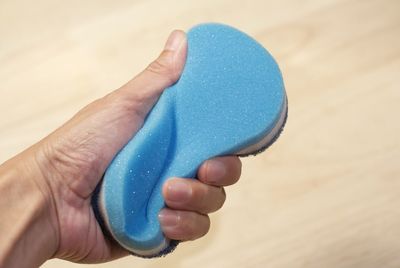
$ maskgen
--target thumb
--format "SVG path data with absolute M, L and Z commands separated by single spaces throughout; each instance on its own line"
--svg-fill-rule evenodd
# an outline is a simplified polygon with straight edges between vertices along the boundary
M 165 88 L 169 87 L 178 80 L 186 60 L 187 46 L 186 34 L 182 31 L 174 31 L 170 35 L 160 56 L 142 72 L 122 87 L 85 107 L 69 121 L 47 138 L 42 141 L 41 146 L 36 146 L 39 164 L 44 171 L 56 166 L 52 175 L 56 174 L 65 180 L 62 184 L 68 186 L 81 196 L 86 197 L 91 194 L 105 170 L 107 166 L 115 155 L 139 129 L 148 113 L 154 105 Z
M 157 59 L 152 62 L 147 68 L 114 93 L 120 94 L 134 105 L 136 112 L 140 113 L 144 118 L 158 99 L 164 89 L 174 84 L 179 78 L 183 69 L 186 60 L 187 46 L 186 34 L 180 30 L 175 30 L 170 35 L 163 50 Z

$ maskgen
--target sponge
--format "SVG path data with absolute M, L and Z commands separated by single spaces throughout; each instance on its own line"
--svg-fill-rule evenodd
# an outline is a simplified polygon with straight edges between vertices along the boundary
M 279 68 L 270 54 L 256 41 L 244 33 L 229 26 L 213 23 L 197 25 L 188 32 L 188 51 L 186 63 L 179 81 L 164 91 L 160 98 L 147 117 L 143 126 L 129 142 L 116 156 L 106 171 L 98 192 L 94 197 L 93 204 L 99 220 L 107 233 L 123 247 L 135 255 L 150 257 L 163 255 L 173 250 L 177 243 L 164 236 L 158 220 L 158 213 L 165 205 L 162 193 L 162 185 L 169 177 L 178 177 L 195 178 L 197 170 L 204 160 L 223 155 L 246 155 L 258 153 L 274 142 L 279 135 L 285 123 L 287 115 L 287 101 L 282 78 Z

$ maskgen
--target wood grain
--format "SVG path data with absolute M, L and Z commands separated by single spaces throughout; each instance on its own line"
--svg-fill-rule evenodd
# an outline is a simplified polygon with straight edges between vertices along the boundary
M 187 29 L 199 22 L 216 21 L 233 25 L 255 37 L 276 56 L 284 75 L 289 99 L 289 120 L 281 139 L 267 152 L 257 157 L 245 159 L 243 176 L 238 184 L 227 189 L 228 198 L 224 209 L 212 216 L 212 229 L 204 239 L 181 245 L 173 255 L 157 260 L 145 260 L 129 257 L 97 267 L 219 267 L 324 267 L 328 268 L 361 267 L 400 267 L 400 122 L 400 1 L 392 0 L 258 1 L 207 0 L 201 1 L 127 1 L 48 1 L 2 0 L 0 4 L 0 161 L 4 161 L 42 138 L 73 115 L 82 106 L 118 87 L 146 66 L 159 52 L 169 32 L 175 28 Z M 82 267 L 65 261 L 51 260 L 43 267 Z

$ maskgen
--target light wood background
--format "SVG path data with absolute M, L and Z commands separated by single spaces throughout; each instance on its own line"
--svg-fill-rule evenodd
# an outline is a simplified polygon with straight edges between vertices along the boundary
M 118 87 L 145 67 L 159 52 L 170 31 L 176 28 L 187 29 L 200 22 L 216 21 L 233 25 L 255 37 L 275 56 L 283 72 L 289 99 L 289 119 L 281 140 L 259 157 L 245 159 L 242 180 L 236 185 L 227 189 L 228 198 L 224 209 L 212 216 L 212 229 L 205 238 L 181 245 L 171 256 L 156 260 L 145 260 L 129 257 L 98 267 L 218 267 L 322 267 L 326 268 L 361 267 L 400 267 L 400 1 L 394 0 L 299 0 L 271 1 L 262 0 L 144 1 L 99 1 L 1 0 L 0 8 L 0 162 L 7 159 L 43 137 L 69 118 L 82 106 Z M 51 260 L 43 267 L 82 267 L 65 261 Z

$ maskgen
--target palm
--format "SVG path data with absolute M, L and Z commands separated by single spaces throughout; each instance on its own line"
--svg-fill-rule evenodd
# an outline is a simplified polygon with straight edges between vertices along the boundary
M 50 159 L 55 159 L 51 165 L 59 175 L 53 178 L 57 195 L 55 207 L 59 232 L 59 247 L 55 256 L 77 262 L 102 262 L 123 256 L 127 252 L 103 235 L 102 230 L 95 217 L 91 203 L 92 194 L 100 180 L 106 168 L 116 153 L 139 128 L 143 119 L 132 113 L 131 109 L 120 109 L 116 112 L 115 107 L 106 107 L 110 103 L 114 103 L 108 99 L 115 97 L 111 95 L 108 97 L 100 100 L 85 108 L 67 123 L 67 131 L 57 131 L 50 136 L 53 145 L 47 154 L 51 154 Z M 104 106 L 101 111 L 97 111 L 97 105 Z M 122 102 L 119 107 L 125 107 Z M 113 133 L 118 133 L 118 136 L 113 136 Z M 94 131 L 85 131 L 89 128 Z M 88 127 L 88 122 L 92 123 Z
M 62 215 L 59 215 L 60 219 L 60 244 L 57 257 L 77 262 L 104 262 L 122 256 L 126 253 L 103 235 L 102 231 L 94 215 L 93 210 L 88 199 L 84 200 L 78 197 L 76 197 L 69 201 L 64 200 L 65 204 Z

